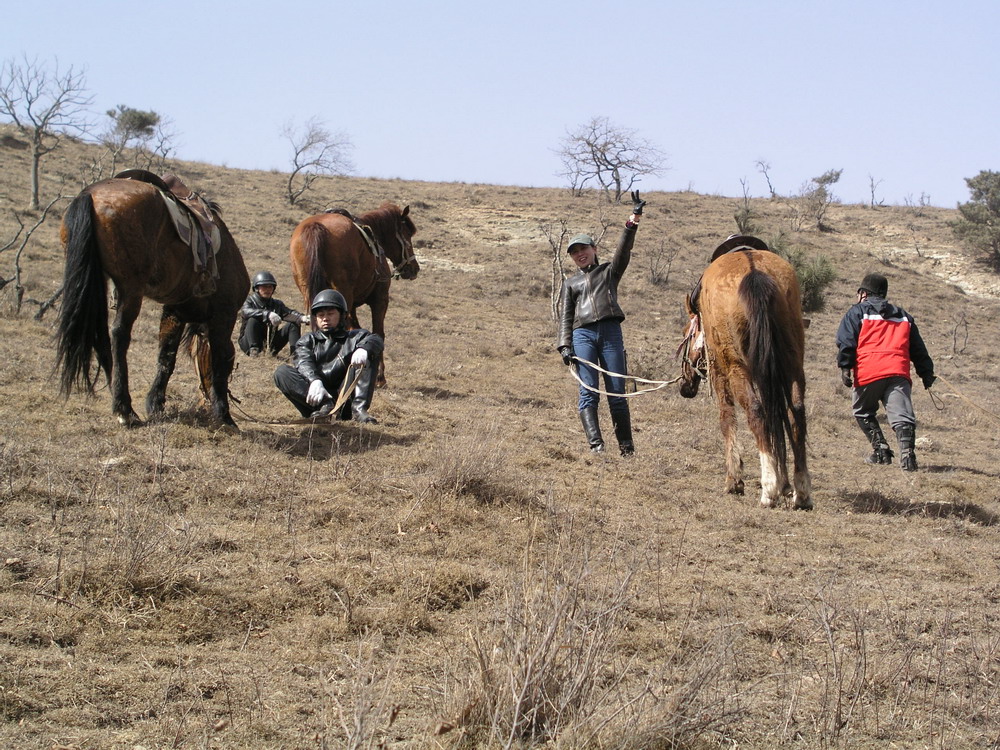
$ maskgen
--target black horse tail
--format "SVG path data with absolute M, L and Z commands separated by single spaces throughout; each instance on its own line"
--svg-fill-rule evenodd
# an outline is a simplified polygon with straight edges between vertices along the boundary
M 303 252 L 308 291 L 307 307 L 317 294 L 331 286 L 323 266 L 322 259 L 323 251 L 329 242 L 330 236 L 325 227 L 320 223 L 315 221 L 308 224 L 303 230 L 300 236 L 300 240 Z
M 788 411 L 792 401 L 792 384 L 794 369 L 785 365 L 785 358 L 796 350 L 786 327 L 779 319 L 778 308 L 780 303 L 778 286 L 772 276 L 753 268 L 740 283 L 738 293 L 747 315 L 748 324 L 742 344 L 750 372 L 752 387 L 757 396 L 757 402 L 754 407 L 763 426 L 767 449 L 779 466 L 784 467 L 787 455 L 786 434 L 790 430 Z
M 60 370 L 60 391 L 67 396 L 77 384 L 92 393 L 98 377 L 91 372 L 91 362 L 94 355 L 109 382 L 111 377 L 111 345 L 108 327 L 107 284 L 101 262 L 94 224 L 92 195 L 85 192 L 78 196 L 69 206 L 63 220 L 66 234 L 63 298 L 57 332 L 57 351 L 56 370 Z

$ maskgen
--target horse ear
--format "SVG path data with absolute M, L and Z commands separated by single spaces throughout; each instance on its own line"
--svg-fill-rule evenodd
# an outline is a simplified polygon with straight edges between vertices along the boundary
M 408 205 L 402 210 L 401 217 L 404 218 L 408 215 L 409 210 L 409 206 Z

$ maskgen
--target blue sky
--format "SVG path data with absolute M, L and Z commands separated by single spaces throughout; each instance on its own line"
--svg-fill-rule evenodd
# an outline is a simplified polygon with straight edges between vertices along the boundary
M 556 150 L 567 132 L 599 115 L 636 132 L 667 153 L 669 172 L 642 182 L 641 188 L 740 196 L 744 178 L 753 196 L 767 195 L 767 185 L 754 163 L 766 160 L 775 190 L 788 195 L 833 167 L 844 172 L 833 193 L 845 202 L 868 202 L 871 178 L 880 182 L 875 197 L 890 204 L 922 200 L 949 207 L 970 197 L 964 180 L 984 169 L 1000 170 L 1000 55 L 995 54 L 1000 5 L 996 0 L 840 2 L 779 0 L 628 3 L 509 0 L 499 3 L 443 2 L 220 2 L 177 4 L 106 0 L 83 3 L 59 0 L 29 7 L 27 2 L 5 6 L 0 33 L 0 60 L 23 55 L 84 69 L 98 114 L 118 104 L 159 112 L 172 120 L 181 158 L 247 168 L 288 170 L 291 154 L 281 126 L 317 118 L 351 138 L 356 175 L 533 186 L 561 186 Z

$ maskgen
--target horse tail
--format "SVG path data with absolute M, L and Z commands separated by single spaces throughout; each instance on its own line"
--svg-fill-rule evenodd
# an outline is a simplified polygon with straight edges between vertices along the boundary
M 187 349 L 194 365 L 198 377 L 201 391 L 206 402 L 210 402 L 213 377 L 213 372 L 210 341 L 208 336 L 207 325 L 203 323 L 187 324 L 183 333 L 180 346 Z
M 317 221 L 313 221 L 304 227 L 299 237 L 302 250 L 304 267 L 308 290 L 307 306 L 317 294 L 331 286 L 322 263 L 323 251 L 329 242 L 330 236 L 323 224 Z
M 65 237 L 65 265 L 63 298 L 56 336 L 57 358 L 55 368 L 60 371 L 60 392 L 67 396 L 77 384 L 92 393 L 97 378 L 91 374 L 91 363 L 94 355 L 109 381 L 111 376 L 111 346 L 108 325 L 107 296 L 107 283 L 101 261 L 94 223 L 93 197 L 85 191 L 71 203 L 64 217 Z
M 758 398 L 755 408 L 763 426 L 766 447 L 779 466 L 784 466 L 787 454 L 786 435 L 790 430 L 788 411 L 792 401 L 792 389 L 793 369 L 784 364 L 785 354 L 796 350 L 785 326 L 778 319 L 779 290 L 776 282 L 770 275 L 753 268 L 739 284 L 738 294 L 746 312 L 748 325 L 744 334 L 743 347 L 750 374 L 752 386 Z

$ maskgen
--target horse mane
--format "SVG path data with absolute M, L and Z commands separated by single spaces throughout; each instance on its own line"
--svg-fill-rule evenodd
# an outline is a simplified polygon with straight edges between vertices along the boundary
M 378 208 L 358 216 L 358 222 L 370 226 L 378 236 L 393 236 L 397 225 L 403 212 L 396 204 L 385 200 Z M 404 220 L 411 232 L 415 231 L 415 225 L 407 215 Z
M 794 355 L 797 348 L 789 333 L 789 328 L 778 319 L 779 293 L 776 281 L 769 275 L 753 267 L 740 283 L 738 293 L 747 315 L 747 324 L 742 334 L 741 344 L 750 367 L 750 380 L 758 398 L 756 409 L 763 425 L 768 452 L 783 466 L 787 456 L 786 434 L 791 429 L 788 412 L 792 402 L 792 379 Z

